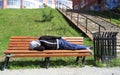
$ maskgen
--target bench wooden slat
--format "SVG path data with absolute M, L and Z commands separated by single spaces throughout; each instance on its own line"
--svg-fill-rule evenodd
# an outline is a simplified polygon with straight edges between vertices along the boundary
M 12 36 L 11 39 L 31 39 L 29 38 L 34 39 L 38 39 L 40 37 L 38 36 Z
M 25 46 L 26 47 L 27 46 L 28 48 L 29 44 L 28 42 L 23 42 L 25 43 L 21 42 L 10 42 L 9 45 L 9 47 L 13 47 L 11 46 L 16 47 Z
M 12 36 L 11 39 L 38 39 L 40 37 L 30 36 Z M 63 37 L 61 38 L 68 39 L 83 39 L 83 37 Z
M 12 39 L 9 41 L 14 42 L 25 42 L 23 41 L 28 42 L 35 40 L 38 40 L 36 39 Z M 71 39 L 73 40 L 68 39 L 64 39 L 67 40 L 69 42 L 75 42 L 76 41 L 83 42 L 83 40 L 81 39 L 77 39 L 79 40 L 75 39 Z
M 63 39 L 68 40 L 78 40 L 83 41 L 83 37 L 63 37 Z
M 17 47 L 15 46 L 19 47 L 21 46 L 22 47 L 23 46 L 28 47 L 29 46 L 29 42 L 11 42 L 10 44 L 9 42 L 9 47 L 14 46 L 12 47 Z M 78 44 L 82 45 L 84 43 L 82 42 L 69 42 L 73 44 Z
M 4 52 L 5 54 L 14 53 L 89 53 L 89 50 L 46 50 L 42 51 L 30 50 L 32 51 L 28 50 L 21 50 L 23 51 L 19 50 L 8 50 Z
M 64 54 L 63 53 L 59 54 L 61 53 L 57 54 L 59 53 L 56 53 L 52 54 L 12 54 L 14 55 L 10 57 L 66 57 L 79 56 L 89 56 L 91 54 L 87 53 L 74 53 L 76 54 L 72 53 L 68 53 Z
M 24 49 L 29 50 L 29 47 L 28 46 L 24 47 L 26 46 L 19 46 L 17 47 L 9 47 L 8 50 L 26 50 Z
M 40 37 L 35 37 L 23 36 L 14 36 L 10 38 L 13 39 L 38 39 Z M 83 37 L 62 37 L 63 39 L 68 40 L 73 40 L 74 39 L 79 40 L 83 40 Z

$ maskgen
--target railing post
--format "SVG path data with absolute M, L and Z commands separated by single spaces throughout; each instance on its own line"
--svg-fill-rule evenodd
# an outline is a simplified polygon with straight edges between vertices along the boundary
M 67 15 L 67 7 L 66 9 L 66 17 Z
M 57 3 L 56 1 L 55 8 L 57 8 Z
M 79 22 L 79 12 L 77 15 L 77 26 Z
M 71 13 L 71 21 L 72 19 L 72 11 Z
M 59 3 L 58 1 L 58 3 L 58 10 L 60 6 Z
M 61 9 L 61 2 L 60 4 L 60 11 Z
M 112 18 L 111 17 L 111 14 L 112 16 L 111 11 L 109 11 L 110 17 L 110 23 Z
M 57 8 L 58 10 L 58 0 L 56 6 Z
M 99 35 L 100 33 L 100 24 L 99 26 Z
M 62 6 L 62 13 L 63 11 L 63 4 L 61 4 Z
M 87 30 L 88 22 L 88 18 L 86 16 L 86 32 L 87 34 Z

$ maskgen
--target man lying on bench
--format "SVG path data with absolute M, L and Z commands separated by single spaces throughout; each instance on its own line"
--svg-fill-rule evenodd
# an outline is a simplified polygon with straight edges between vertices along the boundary
M 31 50 L 37 50 L 41 51 L 46 50 L 80 50 L 85 49 L 86 50 L 90 50 L 90 51 L 92 55 L 92 50 L 91 52 L 90 47 L 84 45 L 72 44 L 63 39 L 61 38 L 63 37 L 51 36 L 42 36 L 37 40 L 31 41 L 29 45 Z

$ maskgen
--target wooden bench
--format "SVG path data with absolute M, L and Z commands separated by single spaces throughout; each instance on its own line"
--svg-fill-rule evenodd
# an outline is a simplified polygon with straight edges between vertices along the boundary
M 17 58 L 18 57 L 24 58 L 25 57 L 45 57 L 46 68 L 48 68 L 50 59 L 50 57 L 74 57 L 72 56 L 77 57 L 76 60 L 76 62 L 80 59 L 78 58 L 82 56 L 83 58 L 82 57 L 82 62 L 83 64 L 85 60 L 85 56 L 90 56 L 91 54 L 89 50 L 47 50 L 41 51 L 33 50 L 29 50 L 29 43 L 30 41 L 38 39 L 40 37 L 25 36 L 12 36 L 9 43 L 8 48 L 5 52 L 4 52 L 6 56 L 3 68 L 4 69 L 7 67 L 9 60 L 11 57 Z M 64 39 L 71 43 L 76 44 L 81 44 L 82 46 L 83 42 L 83 37 L 63 37 Z

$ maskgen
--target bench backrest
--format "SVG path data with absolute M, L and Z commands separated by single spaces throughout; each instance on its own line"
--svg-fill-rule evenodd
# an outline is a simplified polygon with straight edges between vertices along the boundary
M 33 51 L 29 50 L 29 42 L 33 41 L 31 40 L 36 40 L 40 37 L 23 36 L 13 36 L 12 38 L 11 36 L 10 42 L 8 46 L 8 48 L 4 53 L 9 56 L 10 54 L 10 57 L 58 57 L 65 56 L 63 57 L 72 56 L 87 56 L 91 55 L 89 50 L 47 50 L 41 51 L 31 50 Z M 75 44 L 81 44 L 82 46 L 83 42 L 83 37 L 64 37 L 62 38 L 69 42 Z
M 29 42 L 35 40 L 37 40 L 39 37 L 25 36 L 14 36 L 12 37 L 11 37 L 8 49 L 6 50 L 28 50 L 29 48 Z M 81 44 L 82 46 L 83 42 L 83 37 L 63 37 L 64 39 L 71 43 L 76 44 Z

